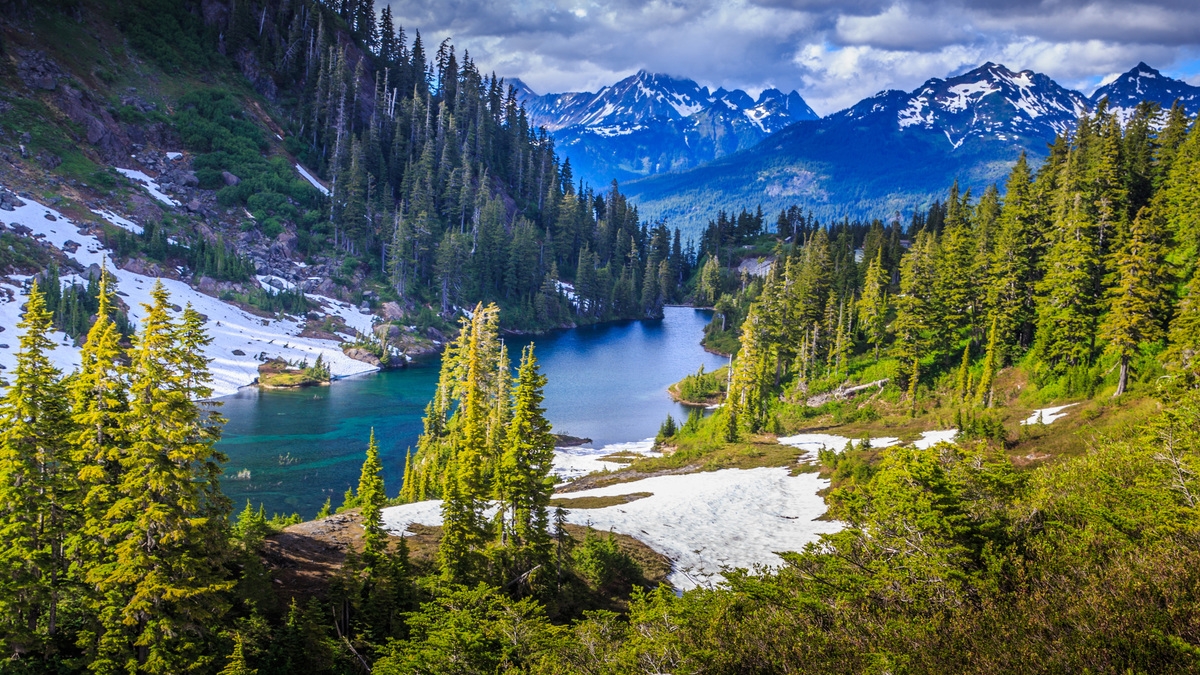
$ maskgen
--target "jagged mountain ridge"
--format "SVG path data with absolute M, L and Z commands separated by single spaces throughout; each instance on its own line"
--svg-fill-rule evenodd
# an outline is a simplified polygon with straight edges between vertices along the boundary
M 1063 87 L 1048 76 L 1027 70 L 1018 72 L 990 62 L 955 77 L 930 79 L 911 92 L 887 90 L 818 120 L 797 122 L 774 134 L 749 151 L 736 153 L 690 171 L 649 177 L 626 184 L 623 189 L 638 202 L 643 214 L 691 228 L 698 227 L 718 208 L 734 210 L 762 205 L 770 212 L 795 203 L 811 209 L 823 218 L 907 216 L 913 207 L 929 205 L 954 179 L 976 192 L 1001 181 L 1022 150 L 1038 163 L 1055 135 L 1073 127 L 1079 114 L 1093 110 L 1100 99 L 1109 96 L 1111 105 L 1131 110 L 1144 97 L 1166 108 L 1178 97 L 1191 115 L 1200 107 L 1200 99 L 1188 98 L 1198 89 L 1141 64 L 1091 96 Z
M 1018 138 L 1050 138 L 1072 127 L 1078 115 L 1090 108 L 1089 100 L 1082 93 L 1066 89 L 1045 75 L 1028 71 L 1014 72 L 1003 66 L 989 62 L 978 68 L 958 76 L 945 79 L 932 78 L 913 92 L 889 91 L 882 92 L 830 117 L 835 123 L 840 118 L 886 124 L 893 120 L 900 130 L 912 129 L 943 134 L 954 149 L 971 138 L 988 139 L 1005 142 Z
M 683 170 L 751 146 L 796 121 L 818 119 L 816 115 L 796 91 L 786 94 L 776 89 L 766 89 L 755 99 L 742 90 L 709 89 L 691 80 L 641 71 L 597 92 L 571 92 L 539 95 L 518 79 L 511 81 L 533 125 L 547 128 L 561 150 L 570 157 L 576 175 L 593 184 L 603 185 L 614 177 L 622 181 L 666 171 Z

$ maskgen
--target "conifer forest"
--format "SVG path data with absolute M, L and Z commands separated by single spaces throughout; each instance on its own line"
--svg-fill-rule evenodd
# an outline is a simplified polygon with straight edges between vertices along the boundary
M 524 85 L 483 70 L 449 39 L 432 44 L 374 0 L 0 0 L 0 314 L 2 324 L 0 388 L 0 673 L 127 675 L 982 673 L 1200 673 L 1200 116 L 1179 100 L 1081 108 L 1045 147 L 1013 154 L 993 182 L 951 181 L 918 207 L 871 217 L 820 218 L 804 198 L 776 212 L 753 204 L 714 207 L 698 228 L 640 214 L 636 190 L 581 180 Z M 265 389 L 268 374 L 303 374 L 296 401 L 351 374 L 429 368 L 420 433 L 390 455 L 382 417 L 355 440 L 358 480 L 312 518 L 229 497 L 239 474 L 224 452 L 223 379 L 231 371 Z M 551 421 L 554 377 L 588 385 L 593 373 L 550 370 L 554 335 L 638 323 L 661 329 L 681 307 L 707 312 L 700 342 L 721 366 L 685 373 L 665 391 L 685 412 L 619 447 L 592 448 Z M 649 525 L 623 529 L 602 518 L 674 490 L 669 508 L 708 513 L 704 534 L 734 547 L 802 519 L 829 527 L 748 567 L 719 560 L 719 574 L 689 578 Z M 776 476 L 781 485 L 814 485 L 817 514 L 778 512 L 764 493 L 751 519 L 697 495 L 731 472 Z M 91 32 L 106 49 L 82 67 L 43 41 Z M 116 165 L 167 147 L 154 178 Z M 111 66 L 120 58 L 139 74 L 139 91 Z M 312 348 L 315 366 L 269 347 Z M 589 467 L 578 475 L 563 472 L 564 456 Z M 146 81 L 164 93 L 151 106 Z

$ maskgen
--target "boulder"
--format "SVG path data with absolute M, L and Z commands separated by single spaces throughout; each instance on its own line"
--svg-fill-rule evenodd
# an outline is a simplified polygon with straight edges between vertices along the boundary
M 237 185 L 242 181 L 239 177 L 227 171 L 222 171 L 222 177 L 224 182 L 226 186 L 233 186 Z
M 402 321 L 405 315 L 399 304 L 393 301 L 383 303 L 382 308 L 382 312 L 385 319 L 389 321 Z

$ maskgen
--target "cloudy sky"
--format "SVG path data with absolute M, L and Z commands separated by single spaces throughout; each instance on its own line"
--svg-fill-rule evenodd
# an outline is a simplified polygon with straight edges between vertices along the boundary
M 888 0 L 629 0 L 389 0 L 394 14 L 410 35 L 418 28 L 428 45 L 450 36 L 460 51 L 465 48 L 481 68 L 508 77 L 518 76 L 539 93 L 598 89 L 642 68 L 691 78 L 705 85 L 743 88 L 754 94 L 768 86 L 798 90 L 818 113 L 827 115 L 885 88 L 913 89 L 928 78 L 958 74 L 990 60 L 1017 70 L 1033 69 L 1089 94 L 1103 80 L 1144 61 L 1169 75 L 1200 84 L 1200 0 L 919 0 L 907 3 Z

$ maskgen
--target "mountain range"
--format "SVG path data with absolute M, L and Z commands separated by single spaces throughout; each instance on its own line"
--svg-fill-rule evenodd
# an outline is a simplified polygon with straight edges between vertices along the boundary
M 560 153 L 570 158 L 576 175 L 599 187 L 616 178 L 645 216 L 689 228 L 703 224 L 716 210 L 763 207 L 770 212 L 796 203 L 824 218 L 903 216 L 941 196 L 955 179 L 976 192 L 1001 181 L 1022 151 L 1039 163 L 1056 135 L 1073 127 L 1079 115 L 1095 110 L 1102 100 L 1122 119 L 1127 119 L 1141 101 L 1153 101 L 1166 109 L 1178 100 L 1189 114 L 1200 112 L 1200 88 L 1169 77 L 1142 62 L 1089 95 L 1062 86 L 1049 77 L 1029 70 L 1015 71 L 990 62 L 958 76 L 930 79 L 913 91 L 886 90 L 820 119 L 796 92 L 764 91 L 756 101 L 740 90 L 711 92 L 692 81 L 641 72 L 599 92 L 537 95 L 518 81 L 516 85 L 533 123 L 551 131 Z
M 511 81 L 534 126 L 542 126 L 551 132 L 561 153 L 570 157 L 574 174 L 592 185 L 605 185 L 614 178 L 622 182 L 663 172 L 687 170 L 708 161 L 752 147 L 765 138 L 797 121 L 819 119 L 797 92 L 784 93 L 776 89 L 765 89 L 756 99 L 740 89 L 711 91 L 691 80 L 641 71 L 597 92 L 573 92 L 539 95 L 519 80 Z

